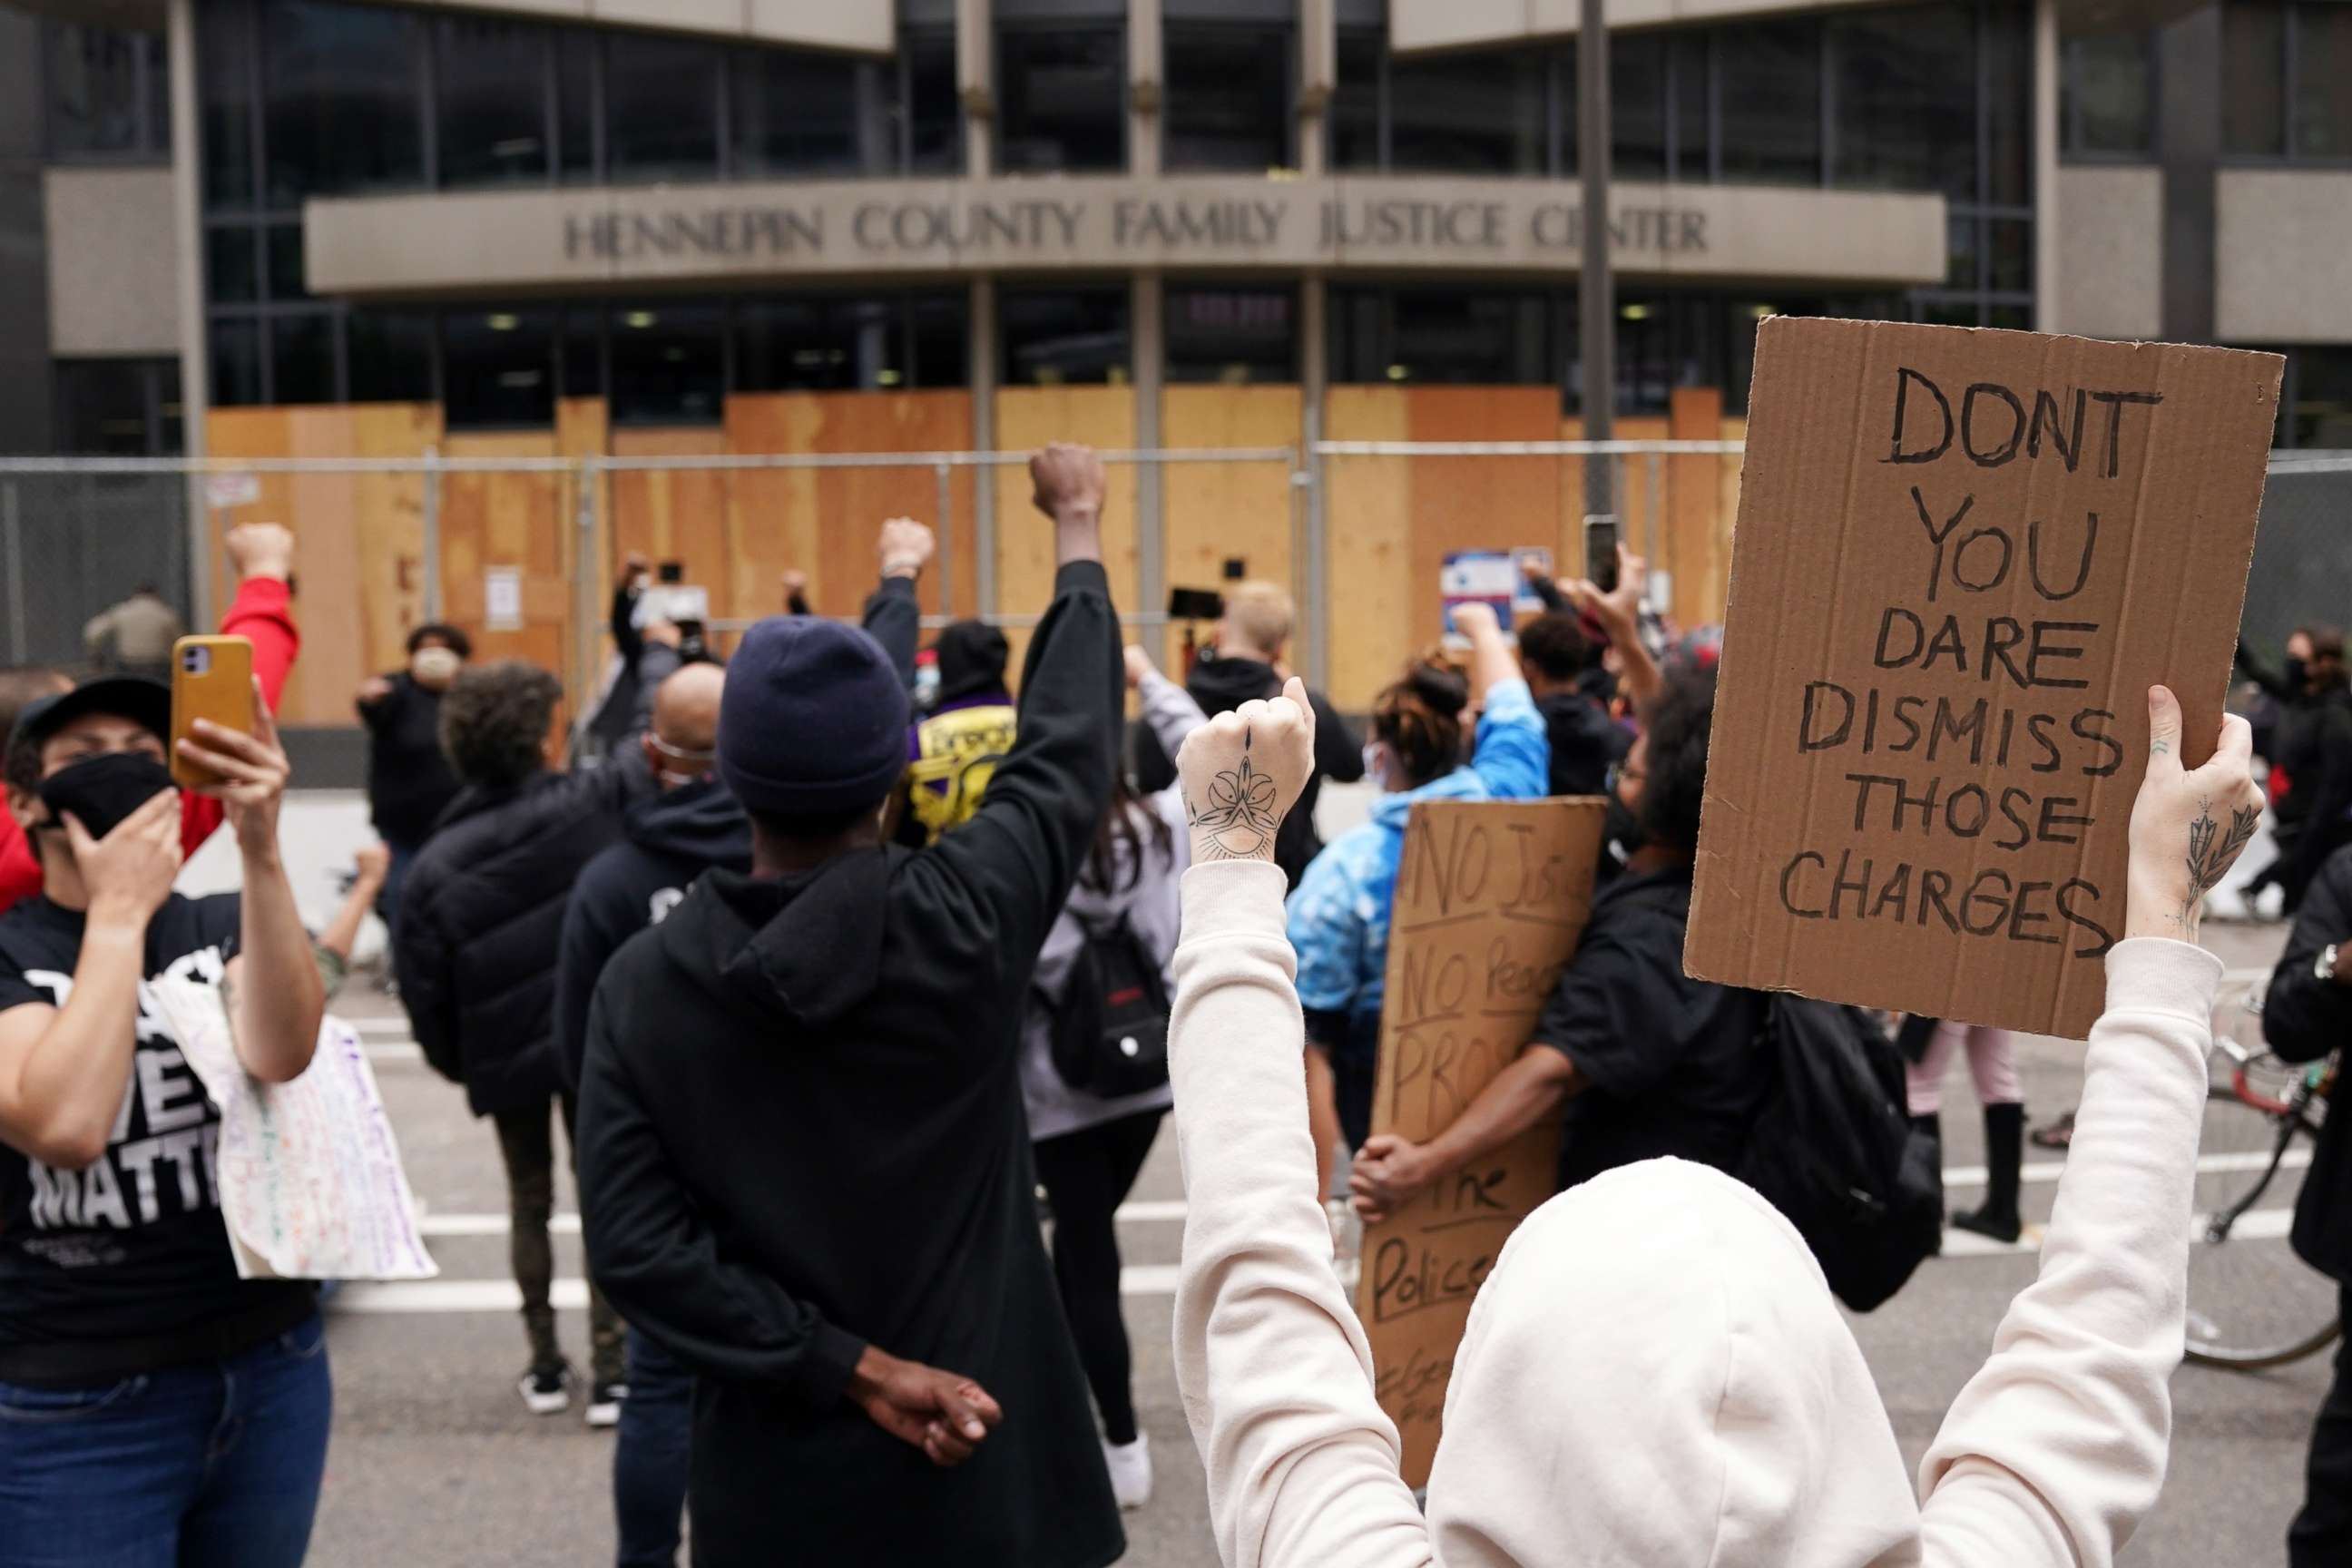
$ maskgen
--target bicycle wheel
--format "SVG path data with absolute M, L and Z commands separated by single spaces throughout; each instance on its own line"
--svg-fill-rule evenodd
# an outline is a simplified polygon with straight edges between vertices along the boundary
M 2296 1258 L 2286 1238 L 2313 1146 L 2290 1120 L 2260 1109 L 2247 1098 L 2281 1104 L 2292 1097 L 2300 1071 L 2260 1054 L 2238 1061 L 2231 1053 L 2217 1050 L 2196 1179 L 2187 1301 L 2187 1351 L 2190 1361 L 2245 1371 L 2277 1365 L 2314 1353 L 2333 1342 L 2340 1331 L 2336 1286 Z

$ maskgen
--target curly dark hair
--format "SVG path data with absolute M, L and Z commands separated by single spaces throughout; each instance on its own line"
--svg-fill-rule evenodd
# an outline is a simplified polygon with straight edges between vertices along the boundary
M 1649 842 L 1681 850 L 1695 851 L 1698 842 L 1716 681 L 1714 671 L 1685 667 L 1669 673 L 1664 689 L 1643 714 L 1647 757 L 1639 816 Z
M 1550 612 L 1534 617 L 1518 629 L 1518 647 L 1522 659 L 1552 681 L 1564 684 L 1574 681 L 1592 661 L 1592 646 L 1574 615 L 1565 612 Z
M 1463 734 L 1462 716 L 1469 702 L 1468 679 L 1442 647 L 1408 662 L 1403 679 L 1376 695 L 1371 712 L 1372 736 L 1391 748 L 1408 785 L 1415 788 L 1452 771 L 1461 760 Z
M 440 709 L 440 743 L 460 781 L 468 785 L 499 788 L 520 784 L 543 767 L 542 749 L 562 687 L 553 675 L 525 661 L 507 660 L 469 667 L 460 672 L 443 698 Z
M 473 651 L 470 637 L 461 627 L 443 623 L 426 623 L 416 627 L 409 634 L 405 645 L 406 653 L 412 658 L 429 641 L 436 641 L 455 653 L 462 659 L 470 659 Z

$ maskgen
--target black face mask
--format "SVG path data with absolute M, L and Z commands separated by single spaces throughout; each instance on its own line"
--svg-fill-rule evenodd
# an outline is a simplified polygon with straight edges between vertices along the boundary
M 1631 856 L 1646 843 L 1646 831 L 1638 816 L 1619 798 L 1612 795 L 1607 803 L 1604 817 L 1604 846 L 1613 846 L 1621 858 Z
M 2305 689 L 2308 684 L 2309 675 L 2307 664 L 2304 659 L 2290 657 L 2285 660 L 2284 668 L 2284 681 L 2289 689 L 2298 691 Z
M 61 832 L 63 814 L 70 812 L 92 837 L 101 838 L 156 795 L 175 786 L 169 770 L 163 763 L 143 752 L 110 752 L 74 763 L 40 782 L 37 792 Z

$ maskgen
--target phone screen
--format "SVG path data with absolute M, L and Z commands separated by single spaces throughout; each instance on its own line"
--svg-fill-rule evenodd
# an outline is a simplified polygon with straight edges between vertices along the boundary
M 1586 552 L 1585 576 L 1604 593 L 1613 592 L 1618 584 L 1618 527 L 1614 517 L 1595 516 L 1587 518 L 1584 522 Z

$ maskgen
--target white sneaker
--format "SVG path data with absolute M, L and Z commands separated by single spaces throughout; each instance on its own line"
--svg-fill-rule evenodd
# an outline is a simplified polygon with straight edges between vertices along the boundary
M 1117 1505 L 1123 1510 L 1139 1510 L 1149 1502 L 1153 1489 L 1153 1473 L 1147 1436 L 1139 1434 L 1132 1444 L 1116 1445 L 1104 1441 L 1103 1449 Z

